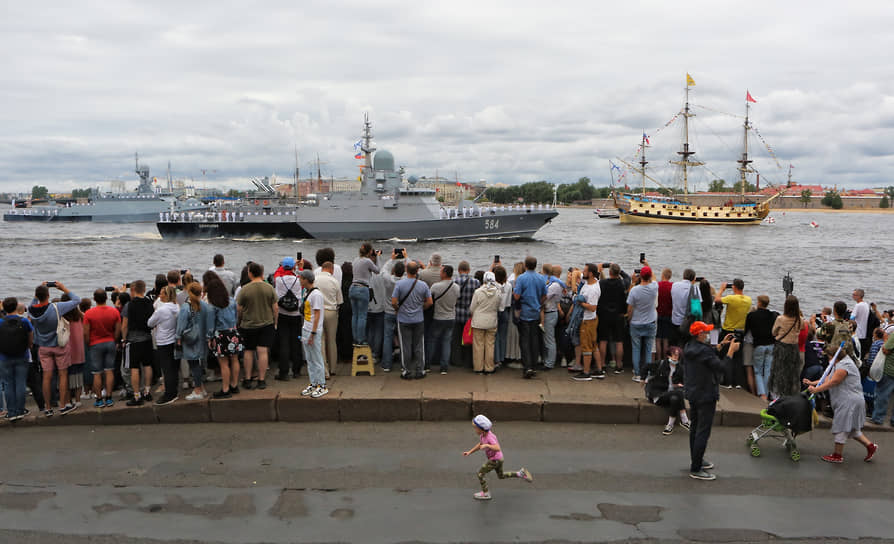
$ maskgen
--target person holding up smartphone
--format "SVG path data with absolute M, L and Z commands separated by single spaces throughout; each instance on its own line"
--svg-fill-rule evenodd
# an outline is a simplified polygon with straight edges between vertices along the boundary
M 684 347 L 683 358 L 686 379 L 684 385 L 686 398 L 690 403 L 691 425 L 690 447 L 691 463 L 689 476 L 694 479 L 708 481 L 716 479 L 716 475 L 706 472 L 715 466 L 704 458 L 711 431 L 719 394 L 717 376 L 723 373 L 728 366 L 732 365 L 732 359 L 740 347 L 733 334 L 727 334 L 716 349 L 710 345 L 710 332 L 715 327 L 696 320 L 689 328 L 691 338 Z M 725 349 L 727 355 L 721 356 Z
M 359 247 L 359 257 L 352 262 L 353 276 L 352 284 L 349 289 L 349 297 L 352 312 L 351 317 L 352 337 L 355 345 L 367 345 L 366 330 L 367 314 L 370 298 L 370 275 L 379 273 L 379 268 L 372 259 L 374 249 L 370 243 L 366 242 Z M 402 248 L 395 251 L 395 258 L 399 259 L 406 256 Z

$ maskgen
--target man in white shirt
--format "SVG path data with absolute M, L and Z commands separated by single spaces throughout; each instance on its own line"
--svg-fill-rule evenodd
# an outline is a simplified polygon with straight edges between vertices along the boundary
M 681 347 L 688 341 L 689 334 L 680 332 L 680 326 L 686 317 L 689 307 L 689 300 L 690 292 L 694 293 L 700 301 L 701 297 L 700 289 L 693 289 L 696 277 L 694 270 L 686 268 L 683 274 L 683 280 L 673 283 L 671 288 L 672 306 L 672 310 L 671 321 L 673 326 L 670 344 Z
M 869 304 L 864 301 L 865 291 L 862 289 L 855 289 L 852 294 L 852 298 L 856 303 L 850 319 L 855 322 L 855 328 L 854 337 L 860 341 L 860 354 L 867 354 L 871 345 L 871 335 L 872 331 L 869 331 L 867 326 L 870 308 Z
M 323 334 L 322 343 L 324 360 L 327 370 L 327 375 L 335 374 L 336 364 L 338 360 L 337 353 L 336 334 L 338 323 L 338 308 L 343 302 L 343 295 L 340 283 L 333 276 L 334 263 L 327 261 L 322 264 L 320 273 L 316 274 L 314 285 L 322 294 L 324 298 Z

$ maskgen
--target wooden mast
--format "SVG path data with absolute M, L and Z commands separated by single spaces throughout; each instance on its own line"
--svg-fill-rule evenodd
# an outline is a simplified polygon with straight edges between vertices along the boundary
M 671 163 L 682 167 L 682 178 L 684 194 L 688 194 L 688 167 L 700 166 L 704 164 L 703 162 L 688 160 L 695 152 L 689 150 L 688 133 L 688 119 L 696 115 L 690 112 L 689 98 L 689 87 L 695 84 L 687 73 L 687 82 L 685 91 L 686 95 L 684 110 L 682 113 L 684 121 L 683 150 L 676 153 L 681 156 L 680 161 L 670 161 Z
M 754 161 L 748 159 L 748 132 L 750 128 L 749 119 L 749 112 L 750 106 L 746 97 L 746 113 L 743 128 L 744 129 L 743 140 L 744 144 L 743 151 L 741 158 L 737 161 L 740 165 L 739 170 L 740 176 L 740 182 L 742 186 L 741 195 L 744 203 L 745 198 L 747 177 L 747 173 L 751 172 L 749 164 Z
M 645 131 L 643 131 L 641 146 L 641 157 L 639 163 L 641 166 L 642 190 L 642 195 L 645 196 L 646 192 L 646 166 L 648 163 L 645 158 L 645 149 L 647 146 L 647 140 Z

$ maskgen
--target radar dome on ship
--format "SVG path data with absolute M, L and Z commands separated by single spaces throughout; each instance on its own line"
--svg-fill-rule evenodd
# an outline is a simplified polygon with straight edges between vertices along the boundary
M 409 183 L 414 185 L 418 182 L 418 178 L 414 175 L 410 175 L 412 176 L 409 176 L 408 181 Z
M 394 171 L 394 157 L 388 150 L 379 150 L 375 152 L 373 160 L 373 169 L 377 171 Z

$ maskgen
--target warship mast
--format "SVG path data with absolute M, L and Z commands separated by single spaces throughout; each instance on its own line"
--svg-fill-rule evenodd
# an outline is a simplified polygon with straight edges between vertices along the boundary
M 687 75 L 687 82 L 685 91 L 686 95 L 685 102 L 684 111 L 682 112 L 684 124 L 683 139 L 683 150 L 676 153 L 682 157 L 677 161 L 670 161 L 671 163 L 682 167 L 682 178 L 684 194 L 688 194 L 688 167 L 702 166 L 703 162 L 688 160 L 696 152 L 690 151 L 688 139 L 688 119 L 696 115 L 690 111 L 689 96 L 689 87 L 696 85 L 688 73 Z
M 369 121 L 368 113 L 364 113 L 364 125 L 362 139 L 361 150 L 364 155 L 364 165 L 361 178 L 361 194 L 367 194 L 370 188 L 369 186 L 373 172 L 372 159 L 372 154 L 376 149 L 372 144 L 372 136 L 371 124 Z

